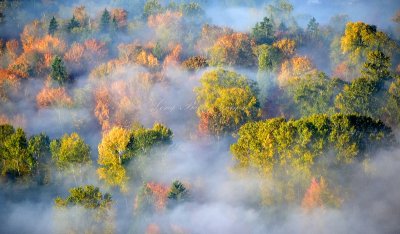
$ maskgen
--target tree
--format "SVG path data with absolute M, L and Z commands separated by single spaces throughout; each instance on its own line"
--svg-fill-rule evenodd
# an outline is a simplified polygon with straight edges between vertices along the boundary
M 71 107 L 73 103 L 72 99 L 68 94 L 65 88 L 63 87 L 55 88 L 45 87 L 37 94 L 36 99 L 37 107 L 40 108 L 61 107 Z
M 58 25 L 57 21 L 54 16 L 53 16 L 49 24 L 48 33 L 48 34 L 53 36 L 58 29 Z
M 49 172 L 51 164 L 50 139 L 45 133 L 39 133 L 41 134 L 31 136 L 29 139 L 28 144 L 28 148 L 36 162 L 36 173 L 37 179 L 40 184 L 44 184 L 49 182 Z
M 285 86 L 289 85 L 292 83 L 302 79 L 308 75 L 312 75 L 317 72 L 314 65 L 310 59 L 306 56 L 296 56 L 288 60 L 284 61 L 281 65 L 280 73 L 278 76 L 278 81 L 279 85 L 284 87 Z
M 273 43 L 273 47 L 277 48 L 283 56 L 283 58 L 288 59 L 292 57 L 295 53 L 296 48 L 296 44 L 295 40 L 286 38 L 281 39 Z
M 183 67 L 190 71 L 195 71 L 199 70 L 208 66 L 207 59 L 201 56 L 194 56 L 189 58 L 182 63 Z
M 68 22 L 67 26 L 67 30 L 70 34 L 75 28 L 79 28 L 80 26 L 79 20 L 78 22 L 76 19 L 74 14 L 73 16 L 69 22 Z
M 103 195 L 100 191 L 98 187 L 94 187 L 93 185 L 86 185 L 86 186 L 71 188 L 69 191 L 70 195 L 64 199 L 59 197 L 55 199 L 55 203 L 57 207 L 62 208 L 62 207 L 81 206 L 87 209 L 108 208 L 111 204 L 112 200 L 111 199 L 111 194 L 107 193 Z
M 2 176 L 7 176 L 11 178 L 19 177 L 28 176 L 32 175 L 35 169 L 36 162 L 32 154 L 28 148 L 28 141 L 26 137 L 25 133 L 20 127 L 16 130 L 10 125 L 0 125 L 0 159 L 2 163 L 0 167 Z
M 82 175 L 82 171 L 83 167 L 91 164 L 90 147 L 84 141 L 77 133 L 71 133 L 70 135 L 66 134 L 60 139 L 51 141 L 50 145 L 50 149 L 52 154 L 52 158 L 55 164 L 59 170 L 64 171 L 70 171 L 73 175 L 76 183 L 76 175 Z
M 172 137 L 172 131 L 168 128 L 160 124 L 156 123 L 152 129 L 146 129 L 141 126 L 130 131 L 123 128 L 117 127 L 112 128 L 109 132 L 104 135 L 102 140 L 98 147 L 99 153 L 98 163 L 102 166 L 97 170 L 100 179 L 106 180 L 104 181 L 111 186 L 119 186 L 122 191 L 127 191 L 126 184 L 128 178 L 124 166 L 134 157 L 139 155 L 148 153 L 149 149 L 156 145 L 169 143 Z
M 310 38 L 310 39 L 314 40 L 318 38 L 319 34 L 319 24 L 314 17 L 311 18 L 307 26 L 307 32 Z
M 337 94 L 342 90 L 344 85 L 343 82 L 337 79 L 331 79 L 325 74 L 322 72 L 318 72 L 320 73 L 307 75 L 304 78 L 297 81 L 288 86 L 287 91 L 292 98 L 302 116 L 308 116 L 314 114 L 332 114 L 335 112 L 334 105 L 334 101 Z
M 170 188 L 168 195 L 169 202 L 174 203 L 179 203 L 187 201 L 187 200 L 189 197 L 189 193 L 185 186 L 179 181 L 177 180 L 173 182 Z
M 166 186 L 162 184 L 152 182 L 148 182 L 143 184 L 137 195 L 135 199 L 135 206 L 134 206 L 136 214 L 144 214 L 148 212 L 152 213 L 153 212 L 159 212 L 165 210 L 167 204 L 168 196 L 170 189 Z
M 273 25 L 271 21 L 268 17 L 264 17 L 263 21 L 259 22 L 257 22 L 255 26 L 252 30 L 251 35 L 257 44 L 271 44 L 274 40 L 275 39 L 274 34 Z
M 210 72 L 205 73 L 200 80 L 201 86 L 195 89 L 199 106 L 197 110 L 197 114 L 200 119 L 199 127 L 201 132 L 210 133 L 218 136 L 237 130 L 239 126 L 248 121 L 254 120 L 258 118 L 260 114 L 259 108 L 259 104 L 256 97 L 258 91 L 254 83 L 245 77 L 234 72 L 221 69 L 217 69 Z
M 311 181 L 311 183 L 305 194 L 301 204 L 302 208 L 306 211 L 311 211 L 312 209 L 319 208 L 323 208 L 326 206 L 334 207 L 338 207 L 340 203 L 340 200 L 332 194 L 329 190 L 326 182 L 324 178 L 322 177 L 318 180 L 313 177 Z
M 113 225 L 113 214 L 112 205 L 113 203 L 111 195 L 108 193 L 103 194 L 98 187 L 91 185 L 86 185 L 84 186 L 76 187 L 69 189 L 69 195 L 65 198 L 57 197 L 54 201 L 56 209 L 56 216 L 60 214 L 60 222 L 58 223 L 56 218 L 57 227 L 64 232 L 67 231 L 74 233 L 113 233 L 114 228 Z
M 133 140 L 128 130 L 122 128 L 114 127 L 103 138 L 98 148 L 99 154 L 98 163 L 102 166 L 97 171 L 100 179 L 104 179 L 106 183 L 112 186 L 119 186 L 121 190 L 126 191 L 126 182 L 128 179 L 123 165 L 134 156 L 132 148 L 132 142 Z
M 265 203 L 270 205 L 289 202 L 301 202 L 302 196 L 306 191 L 312 177 L 323 176 L 332 187 L 338 185 L 339 181 L 345 181 L 352 176 L 348 168 L 355 163 L 362 162 L 371 158 L 377 150 L 384 149 L 397 145 L 395 137 L 391 129 L 378 120 L 374 120 L 369 117 L 354 115 L 335 114 L 330 116 L 320 114 L 289 121 L 281 118 L 268 119 L 264 121 L 246 123 L 239 129 L 237 142 L 231 145 L 231 151 L 237 163 L 235 168 L 244 172 L 258 172 L 263 179 L 276 181 L 273 188 L 267 186 L 263 188 L 263 199 Z M 335 171 L 329 170 L 332 166 L 336 168 Z M 342 172 L 338 179 L 337 171 Z M 340 185 L 346 187 L 345 183 L 340 182 Z
M 377 27 L 374 25 L 369 25 L 362 22 L 349 22 L 346 26 L 345 32 L 341 39 L 341 48 L 343 53 L 347 53 L 354 64 L 362 63 L 369 51 L 379 50 L 383 52 L 387 56 L 391 57 L 397 46 L 389 37 L 388 35 L 383 32 L 377 30 Z
M 212 66 L 229 66 L 252 67 L 256 64 L 256 59 L 252 51 L 254 43 L 246 34 L 240 33 L 232 33 L 234 34 L 225 35 L 221 37 L 217 40 L 213 46 L 209 51 L 210 58 L 209 63 Z
M 50 76 L 53 80 L 58 82 L 59 86 L 60 84 L 61 86 L 70 81 L 69 78 L 66 68 L 62 59 L 60 56 L 55 56 L 51 65 L 51 72 Z
M 367 60 L 364 64 L 363 69 L 361 72 L 363 76 L 354 80 L 349 84 L 345 85 L 342 93 L 337 96 L 335 102 L 335 106 L 344 113 L 355 113 L 370 116 L 376 118 L 381 118 L 383 110 L 388 97 L 386 82 L 392 79 L 389 72 L 390 60 L 380 51 L 373 51 L 368 53 Z
M 146 129 L 141 126 L 133 129 L 131 133 L 134 139 L 133 145 L 133 149 L 138 153 L 147 153 L 150 148 L 160 144 L 169 144 L 173 135 L 172 130 L 159 123 L 155 123 L 152 129 Z
M 364 63 L 363 68 L 361 72 L 363 76 L 368 77 L 372 79 L 388 79 L 390 75 L 390 66 L 391 68 L 390 58 L 383 53 L 382 51 L 378 50 L 373 50 L 367 54 L 366 62 Z
M 106 9 L 104 9 L 104 10 L 101 17 L 100 22 L 100 31 L 104 32 L 108 32 L 110 28 L 111 18 L 111 16 L 108 10 Z
M 120 31 L 125 31 L 127 27 L 128 23 L 127 19 L 128 17 L 128 12 L 125 10 L 121 8 L 116 8 L 111 11 L 112 21 L 112 25 L 115 30 Z
M 158 0 L 147 0 L 144 6 L 143 13 L 143 17 L 146 18 L 150 16 L 150 15 L 154 15 L 159 13 L 162 12 L 163 9 L 161 5 Z
M 400 77 L 395 77 L 395 79 L 391 84 L 388 91 L 388 100 L 386 106 L 384 107 L 382 120 L 397 130 L 400 126 Z
M 80 6 L 75 7 L 73 11 L 73 15 L 75 18 L 79 23 L 79 27 L 87 27 L 89 23 L 89 16 L 88 16 L 86 11 L 85 6 L 82 5 Z

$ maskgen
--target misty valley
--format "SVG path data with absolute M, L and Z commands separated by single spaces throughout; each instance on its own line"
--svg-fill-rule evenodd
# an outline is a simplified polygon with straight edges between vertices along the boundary
M 211 234 L 358 233 L 400 233 L 400 59 L 400 3 L 396 0 L 330 0 L 219 0 L 100 0 L 94 1 L 72 0 L 0 0 L 0 234 L 79 233 Z

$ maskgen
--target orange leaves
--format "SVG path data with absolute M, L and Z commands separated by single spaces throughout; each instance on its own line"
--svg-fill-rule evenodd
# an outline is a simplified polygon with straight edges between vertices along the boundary
M 252 67 L 255 63 L 255 57 L 252 52 L 252 49 L 255 44 L 253 40 L 251 40 L 247 34 L 241 33 L 231 33 L 233 34 L 226 35 L 219 38 L 214 45 L 210 50 L 210 63 L 213 65 L 225 65 L 232 66 L 237 65 L 247 67 Z
M 79 43 L 73 43 L 69 50 L 65 53 L 64 58 L 67 63 L 71 66 L 76 69 L 89 69 L 92 67 L 91 65 L 100 63 L 102 61 L 107 57 L 108 52 L 105 43 L 98 41 L 94 39 L 87 39 L 83 44 Z
M 206 53 L 209 49 L 215 42 L 217 39 L 223 37 L 221 36 L 229 35 L 233 33 L 233 30 L 228 28 L 224 28 L 212 25 L 205 24 L 202 28 L 201 37 L 199 41 L 197 42 L 196 47 L 199 52 Z
M 64 58 L 66 62 L 68 62 L 79 63 L 81 60 L 83 56 L 85 49 L 85 48 L 82 44 L 78 43 L 74 42 L 76 43 L 73 43 L 70 49 L 65 53 Z
M 159 226 L 158 225 L 153 223 L 154 224 L 149 224 L 147 227 L 145 234 L 161 234 L 161 230 Z
M 0 69 L 0 101 L 5 101 L 9 99 L 10 92 L 11 93 L 16 93 L 18 89 L 20 84 L 19 80 L 16 75 L 9 71 L 4 69 Z
M 89 39 L 84 42 L 85 49 L 86 49 L 88 53 L 92 53 L 93 54 L 93 58 L 98 59 L 102 59 L 106 57 L 108 53 L 106 46 L 107 45 L 103 42 L 100 42 L 94 39 Z
M 148 26 L 152 28 L 154 28 L 162 26 L 174 25 L 178 24 L 182 17 L 182 13 L 180 12 L 165 11 L 167 12 L 155 15 L 150 15 L 148 18 Z
M 80 25 L 85 26 L 88 22 L 89 17 L 88 16 L 86 12 L 85 6 L 81 5 L 74 8 L 73 15 L 75 18 L 80 24 Z
M 183 47 L 179 44 L 175 46 L 171 52 L 165 59 L 163 65 L 164 69 L 165 68 L 169 66 L 177 66 L 179 64 L 182 48 Z
M 30 23 L 30 24 L 25 25 L 24 29 L 21 35 L 21 40 L 23 47 L 24 51 L 28 51 L 35 43 L 37 39 L 44 35 L 45 33 L 43 29 L 43 26 L 41 22 L 37 20 L 35 20 Z
M 66 48 L 66 45 L 64 41 L 56 37 L 49 35 L 47 35 L 42 38 L 35 40 L 33 44 L 30 47 L 24 48 L 25 52 L 34 51 L 36 51 L 43 54 L 48 53 L 60 55 L 63 54 Z
M 16 40 L 15 39 L 7 41 L 5 45 L 6 45 L 7 52 L 10 57 L 11 60 L 15 60 L 17 57 L 19 53 L 20 48 L 19 47 L 19 42 Z
M 127 19 L 127 11 L 121 8 L 111 9 L 111 18 L 117 23 L 117 27 L 121 29 L 124 28 L 126 28 L 128 24 Z
M 300 79 L 306 75 L 311 73 L 315 71 L 315 68 L 312 62 L 308 57 L 304 56 L 296 56 L 292 58 L 292 59 L 284 61 L 281 66 L 281 70 L 279 75 L 278 77 L 278 81 L 280 86 L 285 86 L 296 80 Z
M 295 76 L 299 76 L 308 72 L 311 71 L 314 67 L 311 61 L 308 57 L 304 56 L 305 57 L 294 57 L 292 60 L 292 65 L 293 73 Z
M 109 92 L 106 88 L 101 88 L 95 91 L 95 98 L 96 102 L 94 112 L 101 126 L 103 131 L 107 131 L 111 129 L 110 118 L 110 112 L 111 98 Z
M 210 128 L 211 120 L 213 116 L 212 113 L 203 111 L 205 112 L 203 112 L 200 113 L 199 120 L 198 130 L 201 135 L 208 135 L 210 132 Z
M 286 58 L 288 58 L 294 55 L 296 47 L 296 43 L 294 40 L 285 38 L 273 43 L 273 46 L 279 49 Z
M 157 58 L 150 52 L 145 48 L 140 45 L 136 42 L 131 42 L 133 43 L 125 44 L 121 44 L 118 46 L 119 52 L 119 60 L 123 63 L 133 63 L 150 68 L 155 68 L 159 66 L 159 62 Z
M 305 194 L 301 204 L 302 208 L 306 211 L 310 211 L 313 209 L 318 208 L 322 208 L 325 206 L 331 206 L 336 207 L 340 206 L 340 205 L 342 201 L 331 192 L 324 178 L 322 177 L 318 180 L 313 177 L 311 180 L 311 183 Z
M 157 211 L 161 211 L 165 209 L 166 207 L 167 200 L 169 191 L 170 190 L 169 187 L 158 183 L 150 182 L 146 184 L 147 188 L 149 188 L 153 195 L 155 199 L 154 207 L 155 207 Z
M 37 106 L 40 108 L 44 108 L 54 106 L 66 106 L 64 107 L 71 106 L 73 103 L 72 98 L 70 97 L 64 88 L 56 88 L 44 87 L 38 94 L 36 97 Z
M 50 70 L 51 63 L 55 55 L 62 55 L 66 49 L 66 45 L 64 41 L 56 37 L 51 36 L 47 35 L 42 38 L 36 37 L 29 35 L 23 40 L 21 34 L 21 39 L 23 42 L 24 52 L 9 65 L 9 69 L 10 69 L 15 73 L 22 77 L 27 77 L 31 75 L 42 75 Z
M 323 190 L 326 189 L 326 185 L 322 177 L 319 183 L 315 178 L 312 178 L 311 183 L 309 187 L 306 192 L 302 202 L 302 205 L 303 209 L 307 210 L 311 210 L 311 209 L 323 207 L 323 203 L 321 195 Z
M 151 68 L 154 68 L 158 66 L 159 65 L 158 60 L 155 56 L 150 53 L 148 53 L 144 50 L 142 50 L 138 55 L 135 60 L 135 61 L 137 64 Z
M 15 61 L 8 66 L 9 71 L 10 71 L 18 76 L 22 78 L 26 78 L 29 77 L 29 73 L 32 68 L 29 62 L 26 54 L 22 54 L 24 55 L 19 56 Z

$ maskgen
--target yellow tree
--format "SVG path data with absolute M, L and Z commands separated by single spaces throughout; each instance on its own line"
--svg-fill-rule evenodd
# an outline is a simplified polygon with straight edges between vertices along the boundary
M 209 52 L 210 58 L 210 65 L 215 66 L 221 66 L 225 65 L 230 66 L 235 66 L 250 67 L 254 66 L 256 62 L 256 58 L 254 54 L 252 49 L 255 45 L 255 42 L 247 35 L 243 33 L 234 33 L 232 34 L 226 35 L 219 38 Z
M 109 132 L 105 134 L 101 142 L 98 147 L 99 155 L 98 162 L 101 167 L 97 171 L 100 179 L 103 179 L 108 184 L 112 186 L 119 186 L 123 192 L 127 190 L 126 186 L 127 178 L 123 163 L 130 159 L 133 155 L 131 150 L 129 146 L 131 141 L 131 135 L 129 131 L 125 129 L 118 127 L 113 127 Z

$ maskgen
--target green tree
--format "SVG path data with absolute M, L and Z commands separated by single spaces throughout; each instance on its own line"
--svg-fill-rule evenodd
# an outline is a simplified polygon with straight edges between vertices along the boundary
M 175 203 L 173 204 L 184 202 L 189 198 L 189 192 L 186 188 L 180 181 L 177 180 L 173 182 L 170 188 L 170 190 L 168 194 L 168 198 L 170 203 Z
M 267 99 L 272 89 L 276 89 L 275 74 L 280 64 L 282 59 L 282 55 L 279 50 L 275 47 L 268 45 L 264 44 L 257 47 L 255 51 L 258 59 L 258 66 L 257 81 L 260 91 L 259 96 L 262 103 Z
M 38 183 L 43 184 L 48 183 L 49 181 L 51 163 L 50 140 L 48 136 L 44 133 L 39 133 L 41 134 L 35 135 L 30 137 L 28 143 L 28 148 L 31 153 L 33 156 L 36 162 L 36 174 L 38 182 Z
M 343 89 L 344 83 L 338 79 L 330 79 L 324 72 L 320 72 L 316 74 L 310 74 L 303 78 L 295 82 L 291 83 L 288 87 L 287 91 L 292 98 L 302 116 L 308 116 L 314 114 L 333 114 L 335 111 L 334 103 L 336 95 Z
M 0 160 L 1 162 L 0 167 L 2 176 L 7 176 L 11 178 L 29 176 L 33 174 L 36 166 L 36 162 L 32 154 L 28 148 L 28 142 L 24 131 L 19 128 L 15 131 L 11 125 L 0 125 Z
M 55 214 L 60 216 L 60 218 L 56 220 L 57 228 L 61 229 L 63 232 L 80 233 L 114 233 L 112 202 L 111 194 L 107 193 L 103 194 L 98 187 L 94 187 L 93 185 L 87 185 L 69 189 L 69 195 L 65 198 L 58 197 L 54 200 L 56 209 L 56 213 Z
M 273 25 L 271 21 L 268 17 L 264 17 L 263 21 L 259 22 L 255 23 L 257 24 L 252 29 L 251 35 L 257 44 L 270 44 L 274 41 L 275 37 L 274 34 Z
M 219 136 L 236 130 L 245 122 L 257 119 L 260 115 L 259 104 L 256 97 L 258 91 L 255 83 L 245 77 L 234 72 L 221 69 L 218 69 L 205 73 L 200 80 L 201 86 L 195 89 L 199 106 L 197 110 L 197 114 L 200 119 L 199 127 L 200 131 L 213 134 Z
M 87 209 L 108 208 L 112 204 L 111 194 L 107 193 L 103 195 L 100 191 L 98 187 L 94 187 L 93 185 L 88 185 L 72 188 L 69 191 L 70 195 L 64 199 L 58 197 L 54 200 L 57 207 L 63 208 L 74 206 L 81 206 Z
M 144 6 L 143 13 L 143 17 L 147 19 L 147 17 L 149 17 L 151 15 L 157 14 L 163 11 L 163 7 L 161 5 L 158 0 L 147 0 Z
M 51 65 L 51 71 L 50 76 L 53 80 L 58 82 L 59 85 L 63 85 L 69 82 L 69 77 L 66 68 L 62 59 L 60 56 L 55 56 Z
M 343 92 L 336 97 L 335 106 L 341 111 L 348 114 L 353 113 L 370 116 L 376 118 L 380 118 L 382 115 L 384 107 L 388 97 L 388 81 L 392 80 L 389 70 L 391 60 L 380 51 L 372 51 L 369 52 L 365 63 L 361 72 L 363 76 L 354 80 L 349 84 L 344 86 Z
M 70 135 L 66 134 L 60 139 L 51 141 L 50 146 L 53 161 L 59 170 L 64 171 L 71 172 L 74 177 L 76 183 L 77 181 L 76 176 L 79 175 L 83 176 L 82 171 L 83 167 L 91 164 L 90 147 L 84 141 L 77 133 L 71 133 Z
M 100 22 L 100 30 L 103 32 L 108 32 L 110 28 L 111 18 L 111 16 L 108 10 L 106 9 L 104 9 L 104 10 L 101 17 Z
M 80 26 L 80 24 L 78 20 L 77 21 L 74 15 L 68 23 L 67 26 L 67 30 L 70 34 L 75 28 L 79 28 Z
M 342 52 L 347 53 L 354 64 L 362 63 L 368 53 L 374 50 L 379 50 L 391 58 L 393 53 L 398 49 L 396 43 L 386 34 L 384 32 L 378 31 L 376 25 L 369 25 L 362 22 L 349 22 L 346 26 L 345 32 L 341 39 L 341 46 Z
M 57 21 L 54 16 L 53 16 L 49 24 L 48 33 L 50 35 L 54 35 L 55 33 L 58 29 L 58 25 Z
M 307 32 L 311 40 L 312 39 L 317 39 L 319 36 L 319 24 L 314 17 L 311 18 L 307 26 Z
M 261 185 L 263 192 L 263 202 L 270 205 L 291 202 L 301 202 L 303 195 L 306 191 L 310 180 L 322 176 L 333 186 L 339 186 L 338 180 L 346 181 L 352 176 L 349 169 L 353 163 L 368 161 L 378 149 L 388 149 L 392 146 L 397 145 L 395 136 L 390 128 L 386 126 L 380 121 L 363 116 L 337 114 L 330 116 L 319 114 L 296 120 L 288 120 L 277 118 L 269 119 L 264 121 L 247 123 L 240 128 L 237 142 L 231 146 L 231 151 L 237 163 L 236 168 L 244 172 L 258 171 L 262 179 L 275 181 L 273 188 Z M 336 173 L 340 173 L 341 180 Z M 336 170 L 330 170 L 333 166 Z M 343 182 L 339 183 L 345 186 Z
M 389 78 L 390 74 L 390 66 L 391 68 L 390 58 L 383 53 L 382 51 L 378 50 L 374 50 L 370 52 L 369 52 L 367 56 L 366 62 L 364 63 L 363 68 L 361 71 L 362 75 L 371 79 L 385 79 Z
M 396 129 L 396 130 L 400 128 L 400 77 L 395 77 L 395 79 L 391 84 L 389 88 L 388 95 L 389 95 L 387 103 L 384 109 L 383 118 L 382 116 L 383 121 L 391 126 Z
M 156 123 L 152 129 L 146 129 L 141 126 L 134 128 L 130 131 L 119 127 L 114 127 L 106 134 L 104 136 L 98 147 L 99 155 L 98 162 L 101 167 L 97 171 L 100 179 L 103 179 L 109 186 L 119 186 L 122 191 L 127 191 L 126 183 L 129 178 L 124 167 L 131 159 L 138 155 L 147 154 L 152 147 L 157 145 L 169 143 L 172 137 L 172 131 L 168 128 L 160 124 Z
M 150 148 L 155 146 L 158 144 L 165 144 L 170 142 L 173 134 L 171 130 L 162 124 L 157 123 L 155 123 L 152 129 L 146 129 L 142 127 L 138 127 L 138 128 L 132 130 L 131 134 L 132 134 L 134 140 L 133 143 L 133 149 L 138 153 L 147 153 Z

